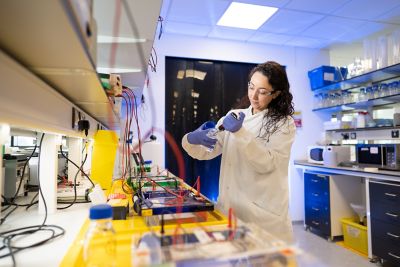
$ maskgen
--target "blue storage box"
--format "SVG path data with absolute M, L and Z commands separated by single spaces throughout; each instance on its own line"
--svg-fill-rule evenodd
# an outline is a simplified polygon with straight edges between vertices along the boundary
M 341 72 L 338 67 L 328 66 L 322 66 L 308 72 L 308 76 L 310 81 L 311 89 L 314 90 L 331 84 L 343 80 Z

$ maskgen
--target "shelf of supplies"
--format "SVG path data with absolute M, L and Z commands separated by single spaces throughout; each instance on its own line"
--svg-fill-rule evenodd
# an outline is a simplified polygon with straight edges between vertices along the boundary
M 313 109 L 313 111 L 323 111 L 332 112 L 347 111 L 352 110 L 367 109 L 368 107 L 375 106 L 380 106 L 398 103 L 400 102 L 400 94 L 396 94 L 396 95 L 387 96 L 368 100 L 367 101 L 363 101 L 350 103 L 343 105 L 332 106 L 328 107 L 320 108 Z
M 13 0 L 5 0 L 0 11 L 0 48 L 40 78 L 66 98 L 109 128 L 119 128 L 119 118 L 113 110 L 113 105 L 102 88 L 88 44 L 88 37 L 82 32 L 76 15 L 70 1 L 52 0 L 35 1 Z
M 356 88 L 364 85 L 367 83 L 375 83 L 379 82 L 400 76 L 400 63 L 393 65 L 377 70 L 366 73 L 338 82 L 319 88 L 313 91 L 314 94 L 316 94 L 327 91 L 338 90 L 344 90 Z
M 363 131 L 368 131 L 385 130 L 393 130 L 400 129 L 400 126 L 383 126 L 381 127 L 371 127 L 357 128 L 339 129 L 325 130 L 328 132 L 346 132 Z

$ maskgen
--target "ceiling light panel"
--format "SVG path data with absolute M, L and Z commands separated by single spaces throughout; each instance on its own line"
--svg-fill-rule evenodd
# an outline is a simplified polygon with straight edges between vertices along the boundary
M 263 24 L 278 10 L 278 8 L 265 6 L 255 5 L 243 3 L 233 2 L 231 4 L 219 20 L 217 25 L 222 26 L 240 28 L 255 30 L 259 28 Z

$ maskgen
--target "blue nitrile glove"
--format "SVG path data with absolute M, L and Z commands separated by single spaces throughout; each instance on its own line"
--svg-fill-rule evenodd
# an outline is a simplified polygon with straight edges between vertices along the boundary
M 208 132 L 215 127 L 215 123 L 211 121 L 206 121 L 208 122 L 203 123 L 199 128 L 192 132 L 190 132 L 187 136 L 188 141 L 190 144 L 201 145 L 211 149 L 216 145 L 217 139 L 214 139 L 207 136 Z
M 242 126 L 245 116 L 246 115 L 242 112 L 239 113 L 239 118 L 237 118 L 236 114 L 232 113 L 231 113 L 225 117 L 223 121 L 223 125 L 225 129 L 226 130 L 233 133 L 239 130 Z

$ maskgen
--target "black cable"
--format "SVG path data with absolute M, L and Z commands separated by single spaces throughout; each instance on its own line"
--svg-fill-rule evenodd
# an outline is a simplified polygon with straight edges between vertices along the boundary
M 8 205 L 9 206 L 1 210 L 2 212 L 6 211 L 9 207 L 13 206 L 17 206 L 9 212 L 6 216 L 0 219 L 0 225 L 3 224 L 6 219 L 10 214 L 16 210 L 18 206 L 23 206 L 25 205 L 16 204 L 15 201 L 16 197 L 17 197 L 21 187 L 23 179 L 24 179 L 25 171 L 27 165 L 32 157 L 36 151 L 37 147 L 37 145 L 36 144 L 32 152 L 25 162 L 23 168 L 21 177 L 19 183 L 18 187 L 13 197 L 10 198 L 10 202 L 5 196 L 1 195 L 4 200 L 4 205 Z
M 42 191 L 39 177 L 40 175 L 38 175 L 39 193 L 40 197 L 41 196 L 45 209 L 45 216 L 44 220 L 42 224 L 42 226 L 44 225 L 47 219 L 47 204 L 44 198 L 43 193 Z M 38 157 L 38 169 L 40 168 L 40 164 L 42 148 L 42 144 L 45 134 L 46 133 L 43 133 L 40 140 L 39 147 L 40 149 Z M 40 170 L 39 173 L 40 174 Z
M 16 266 L 15 253 L 30 248 L 36 247 L 46 243 L 60 236 L 64 235 L 65 231 L 62 227 L 55 225 L 46 225 L 45 223 L 47 219 L 47 205 L 42 192 L 40 184 L 40 177 L 38 174 L 39 186 L 39 192 L 38 192 L 41 196 L 44 204 L 45 210 L 45 217 L 42 224 L 18 228 L 3 232 L 0 233 L 0 238 L 2 238 L 3 245 L 0 250 L 6 249 L 10 252 L 4 254 L 0 256 L 0 258 L 4 258 L 10 256 L 14 267 Z M 39 231 L 44 231 L 51 232 L 51 236 L 36 242 L 27 246 L 17 246 L 12 244 L 13 239 L 18 239 L 23 236 L 25 236 L 36 233 Z M 43 139 L 45 134 L 43 134 L 40 140 L 39 148 L 40 152 L 38 158 L 38 166 L 40 166 L 41 150 Z
M 78 170 L 74 178 L 74 198 L 72 202 L 68 205 L 64 207 L 57 207 L 58 210 L 61 210 L 66 209 L 70 207 L 76 203 L 77 198 L 76 181 L 77 177 L 80 172 L 80 171 L 85 163 L 87 159 L 88 154 L 87 153 L 83 161 L 82 162 L 81 166 Z
M 1 217 L 0 224 L 0 225 L 4 223 L 4 222 L 7 218 L 9 216 L 19 207 L 17 206 L 16 206 L 8 212 L 2 219 Z M 11 207 L 11 206 L 12 205 L 8 206 Z
M 26 211 L 27 210 L 32 206 L 38 203 L 38 201 L 33 202 L 35 201 L 34 200 L 38 197 L 39 191 L 34 195 L 34 196 L 31 201 L 31 203 L 26 207 Z
M 159 16 L 158 21 L 159 23 L 160 21 L 160 31 L 158 37 L 158 39 L 160 39 L 162 35 L 163 31 L 163 19 L 164 21 L 163 17 Z
M 37 144 L 35 144 L 35 146 L 32 152 L 28 158 L 27 159 L 23 167 L 21 178 L 19 182 L 18 188 L 15 193 L 13 197 L 11 198 L 11 202 L 15 202 L 14 201 L 18 194 L 22 184 L 23 178 L 24 180 L 25 170 L 27 165 L 34 154 L 35 153 L 37 148 Z
M 88 175 L 84 172 L 82 168 L 81 168 L 75 163 L 68 158 L 64 153 L 62 149 L 62 145 L 60 145 L 60 151 L 63 157 L 65 158 L 77 168 L 81 171 L 84 176 L 89 180 L 92 185 L 92 189 L 95 186 L 93 182 Z

